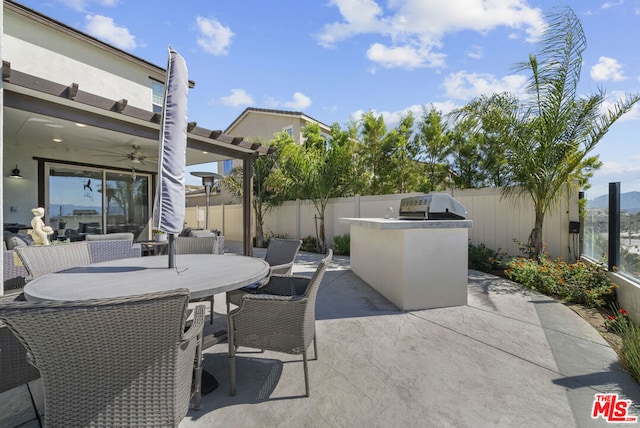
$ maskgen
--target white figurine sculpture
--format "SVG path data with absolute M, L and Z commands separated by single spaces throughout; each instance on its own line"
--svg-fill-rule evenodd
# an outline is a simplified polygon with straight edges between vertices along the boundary
M 47 235 L 53 234 L 53 229 L 49 226 L 45 225 L 42 219 L 44 215 L 44 208 L 39 207 L 37 208 L 33 208 L 32 212 L 34 216 L 31 222 L 32 229 L 29 230 L 28 233 L 32 238 L 35 245 L 49 245 L 50 243 Z

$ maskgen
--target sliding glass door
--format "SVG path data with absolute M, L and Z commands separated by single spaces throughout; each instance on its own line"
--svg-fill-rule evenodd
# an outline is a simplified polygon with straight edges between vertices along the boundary
M 133 233 L 135 238 L 145 231 L 150 217 L 150 190 L 151 178 L 150 174 L 133 173 L 107 170 L 89 167 L 48 163 L 46 167 L 47 179 L 46 191 L 47 219 L 59 238 L 75 240 L 84 240 L 87 234 L 97 234 L 127 232 Z

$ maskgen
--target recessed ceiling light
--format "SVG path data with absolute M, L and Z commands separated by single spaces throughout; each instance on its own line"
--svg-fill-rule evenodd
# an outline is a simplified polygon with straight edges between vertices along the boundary
M 208 154 L 208 152 L 206 151 L 202 151 L 202 154 Z
M 88 126 L 86 124 L 80 123 L 76 123 L 74 124 L 78 127 L 82 127 L 81 128 Z
M 63 141 L 63 139 L 59 138 L 53 138 L 53 140 L 52 138 L 53 142 L 59 143 Z

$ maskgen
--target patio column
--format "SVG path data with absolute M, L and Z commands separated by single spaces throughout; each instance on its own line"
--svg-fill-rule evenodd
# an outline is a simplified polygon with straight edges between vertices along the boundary
M 253 178 L 252 174 L 253 170 L 252 166 L 253 164 L 253 155 L 250 155 L 243 158 L 243 243 L 244 255 L 249 256 L 253 256 L 253 251 L 251 227 L 251 202 L 253 198 Z

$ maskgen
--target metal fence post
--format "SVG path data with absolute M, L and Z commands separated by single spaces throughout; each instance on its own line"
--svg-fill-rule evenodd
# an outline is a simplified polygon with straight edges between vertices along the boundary
M 609 205 L 608 220 L 609 224 L 608 237 L 608 268 L 610 272 L 614 272 L 619 265 L 620 257 L 620 182 L 609 183 Z

